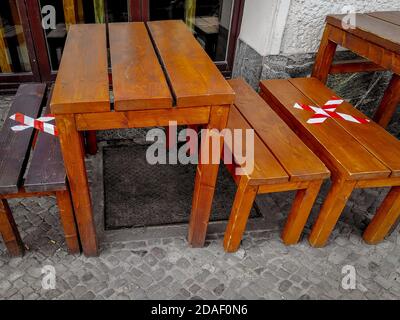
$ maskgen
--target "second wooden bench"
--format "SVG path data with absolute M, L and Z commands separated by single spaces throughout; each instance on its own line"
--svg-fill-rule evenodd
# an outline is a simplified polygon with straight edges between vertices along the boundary
M 227 128 L 232 130 L 239 129 L 254 129 L 255 133 L 254 148 L 254 170 L 243 175 L 236 175 L 235 166 L 227 165 L 238 187 L 232 208 L 224 239 L 224 247 L 227 252 L 235 252 L 239 247 L 253 203 L 257 194 L 262 194 L 298 190 L 282 234 L 283 242 L 288 245 L 298 243 L 323 180 L 329 177 L 330 173 L 324 165 L 312 152 L 290 129 L 250 86 L 241 79 L 228 81 L 236 94 L 236 100 L 230 111 Z M 234 154 L 235 150 L 230 145 L 225 146 Z M 243 153 L 249 147 L 244 144 Z
M 365 122 L 366 116 L 347 102 L 334 106 L 326 106 L 327 101 L 331 101 L 335 93 L 315 78 L 300 78 L 283 80 L 267 80 L 261 82 L 261 95 L 299 136 L 324 162 L 332 173 L 332 184 L 309 238 L 311 245 L 320 247 L 325 245 L 353 190 L 357 188 L 372 188 L 393 187 L 390 191 L 363 235 L 364 240 L 368 243 L 375 244 L 383 240 L 400 215 L 400 141 L 371 120 Z M 314 109 L 310 110 L 307 106 L 326 110 L 330 112 L 326 118 L 326 113 Z M 315 122 L 318 116 L 322 121 L 318 124 L 309 123 L 310 117 Z

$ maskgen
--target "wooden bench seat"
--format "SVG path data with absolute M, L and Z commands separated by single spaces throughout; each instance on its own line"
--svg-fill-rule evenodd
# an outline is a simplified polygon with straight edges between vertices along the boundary
M 58 138 L 42 132 L 38 133 L 32 128 L 17 132 L 12 131 L 11 126 L 20 125 L 8 117 L 18 112 L 35 119 L 40 116 L 46 95 L 46 84 L 25 84 L 20 86 L 13 102 L 6 120 L 0 132 L 0 232 L 10 254 L 14 256 L 23 255 L 24 247 L 13 217 L 6 199 L 36 197 L 55 195 L 57 199 L 61 220 L 64 230 L 67 245 L 70 253 L 80 253 L 80 246 L 66 176 Z M 45 114 L 50 113 L 49 105 L 47 104 Z M 30 164 L 26 170 L 29 158 Z
M 357 123 L 333 117 L 319 124 L 311 124 L 307 122 L 314 114 L 310 111 L 294 108 L 295 103 L 319 107 L 322 107 L 336 94 L 315 78 L 301 78 L 282 80 L 268 80 L 260 82 L 261 95 L 298 135 L 324 162 L 332 173 L 332 186 L 310 235 L 309 242 L 314 246 L 324 246 L 328 239 L 354 188 L 393 187 L 362 237 L 367 242 L 373 244 L 383 240 L 400 215 L 400 181 L 399 177 L 400 163 L 400 142 L 377 124 L 372 121 L 365 123 Z M 346 101 L 337 107 L 336 112 L 360 118 L 368 118 Z
M 238 186 L 224 240 L 224 247 L 226 251 L 231 252 L 236 251 L 239 247 L 252 205 L 257 194 L 298 190 L 293 205 L 282 234 L 282 238 L 285 244 L 290 245 L 298 242 L 323 180 L 330 176 L 328 169 L 296 135 L 289 128 L 258 94 L 245 82 L 241 79 L 228 81 L 236 94 L 236 100 L 230 111 L 227 128 L 232 130 L 237 129 L 254 129 L 255 133 L 254 146 L 254 168 L 252 172 L 247 172 L 243 175 L 236 175 L 235 167 L 239 164 L 227 166 Z M 233 155 L 235 150 L 229 145 L 225 145 Z M 243 150 L 243 155 L 248 147 L 245 143 Z M 246 167 L 243 163 L 242 170 Z

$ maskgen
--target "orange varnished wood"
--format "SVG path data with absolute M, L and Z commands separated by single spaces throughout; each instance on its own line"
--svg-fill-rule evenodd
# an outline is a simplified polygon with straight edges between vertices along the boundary
M 66 42 L 51 101 L 51 109 L 54 114 L 76 113 L 99 112 L 103 112 L 110 111 L 109 85 L 108 74 L 107 47 L 106 42 L 106 27 L 102 24 L 87 24 L 83 25 L 71 25 Z
M 356 181 L 347 181 L 339 179 L 332 182 L 332 185 L 315 222 L 312 229 L 309 239 L 310 244 L 315 247 L 321 247 L 325 246 L 331 233 L 333 230 L 350 196 L 356 185 Z
M 207 106 L 199 106 L 201 107 L 175 108 L 152 109 L 151 112 L 142 110 L 133 111 L 102 113 L 94 113 L 78 114 L 75 116 L 77 129 L 81 131 L 90 130 L 104 130 L 120 128 L 128 128 L 149 127 L 158 126 L 167 127 L 170 121 L 176 121 L 178 125 L 193 124 L 207 124 L 209 121 L 211 107 Z
M 370 244 L 376 244 L 382 241 L 399 218 L 400 214 L 400 188 L 399 186 L 391 189 L 391 190 L 379 208 L 376 214 L 368 226 L 363 235 L 363 239 Z
M 182 107 L 204 105 L 230 105 L 234 100 L 234 93 L 221 74 L 215 65 L 207 55 L 185 24 L 181 21 L 173 20 L 167 21 L 155 21 L 147 23 L 152 38 L 166 72 L 168 78 L 175 97 L 177 106 Z
M 367 14 L 356 14 L 355 18 L 356 24 L 355 23 L 356 28 L 348 28 L 346 31 L 351 34 L 353 34 L 363 39 L 376 44 L 384 48 L 386 48 L 398 53 L 400 53 L 400 26 L 377 18 Z M 342 23 L 344 15 L 331 15 L 327 17 L 327 23 L 339 28 L 342 28 Z
M 80 253 L 80 245 L 79 240 L 73 209 L 72 203 L 70 195 L 69 189 L 64 191 L 57 191 L 56 194 L 57 201 L 60 213 L 60 216 L 69 253 L 74 254 Z
M 23 255 L 24 251 L 24 246 L 21 239 L 19 232 L 16 225 L 7 201 L 3 199 L 0 199 L 0 233 L 4 241 L 6 247 L 11 256 L 19 256 Z
M 289 176 L 274 156 L 264 144 L 256 133 L 255 135 L 254 144 L 254 167 L 253 171 L 246 174 L 250 184 L 255 184 L 259 185 L 266 184 L 274 184 L 286 182 L 289 180 Z M 241 155 L 246 153 L 247 144 L 244 130 L 251 130 L 252 128 L 241 115 L 239 111 L 232 105 L 229 115 L 227 128 L 232 130 L 239 129 L 243 129 L 242 136 L 243 134 L 242 141 L 243 143 Z M 232 154 L 234 154 L 234 147 L 225 143 L 225 147 L 229 149 Z M 233 143 L 234 145 L 234 138 Z
M 374 188 L 383 187 L 400 186 L 400 178 L 388 178 L 388 179 L 368 180 L 363 180 L 358 182 L 357 184 L 357 188 Z
M 291 182 L 298 181 L 323 179 L 329 177 L 329 171 L 325 166 L 287 125 L 266 103 L 252 88 L 241 79 L 229 80 L 229 82 L 236 94 L 235 106 L 256 132 L 264 143 L 289 175 Z M 258 159 L 265 159 L 261 157 Z
M 366 72 L 385 71 L 385 68 L 382 67 L 372 62 L 365 60 L 348 60 L 344 61 L 340 61 L 333 63 L 331 67 L 330 66 L 329 74 L 355 73 L 360 72 Z
M 383 163 L 388 168 L 392 171 L 391 177 L 400 177 L 400 141 L 390 134 L 384 129 L 373 121 L 367 124 L 356 124 L 351 122 L 338 119 L 332 119 L 342 127 L 373 155 Z M 322 106 L 336 94 L 315 78 L 298 78 L 289 80 L 294 86 L 316 104 Z M 362 118 L 367 118 L 363 114 L 346 101 L 337 107 L 336 111 Z
M 323 125 L 307 124 L 308 119 L 313 116 L 313 113 L 305 110 L 300 110 L 293 107 L 295 103 L 310 105 L 314 105 L 314 102 L 308 98 L 300 91 L 288 80 L 269 80 L 261 82 L 261 86 L 262 92 L 270 105 L 281 115 L 292 128 L 303 140 L 325 163 L 331 172 L 339 174 L 353 180 L 385 178 L 391 176 L 391 170 L 385 166 L 339 124 L 334 119 L 327 119 Z
M 172 97 L 164 74 L 160 65 L 147 31 L 145 24 L 141 22 L 133 23 L 113 23 L 109 24 L 110 51 L 112 71 L 112 77 L 114 97 L 114 109 L 118 111 L 133 110 L 144 110 L 152 108 L 167 108 L 172 107 Z
M 83 252 L 88 256 L 98 256 L 98 247 L 91 201 L 84 159 L 84 147 L 79 133 L 76 128 L 74 115 L 60 115 L 56 117 L 56 124 L 58 128 L 61 147 L 66 171 L 70 185 L 75 214 L 82 245 Z
M 321 180 L 311 182 L 306 189 L 302 189 L 298 190 L 290 212 L 288 217 L 283 231 L 281 236 L 283 241 L 286 245 L 291 245 L 295 244 L 299 241 L 302 232 L 309 216 L 311 212 L 311 210 L 318 195 L 323 181 Z
M 229 220 L 225 233 L 224 238 L 224 248 L 226 252 L 234 252 L 238 250 L 243 234 L 245 230 L 249 214 L 250 214 L 252 206 L 258 191 L 258 186 L 253 186 L 248 184 L 248 180 L 246 178 L 242 178 L 238 186 L 238 189 L 236 193 Z
M 219 168 L 219 164 L 203 163 L 200 155 L 200 162 L 197 166 L 195 183 L 192 204 L 192 210 L 189 224 L 188 239 L 189 244 L 193 247 L 203 247 L 205 240 L 208 225 L 218 172 Z M 222 106 L 212 106 L 211 109 L 210 119 L 207 128 L 221 130 L 225 128 L 228 120 L 229 109 L 230 105 L 226 105 Z M 205 136 L 202 137 L 201 144 L 201 149 L 206 148 L 208 143 L 209 149 L 209 154 L 212 155 L 212 143 L 211 130 L 208 130 Z M 223 140 L 221 136 L 220 141 L 220 153 L 222 150 L 223 144 Z
M 392 78 L 386 91 L 379 107 L 374 117 L 374 121 L 383 127 L 387 127 L 388 126 L 394 114 L 395 113 L 400 102 L 400 75 L 396 74 L 393 74 Z

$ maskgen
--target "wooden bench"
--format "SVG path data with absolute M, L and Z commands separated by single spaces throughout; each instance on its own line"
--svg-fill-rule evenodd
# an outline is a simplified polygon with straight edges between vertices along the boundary
M 261 194 L 297 190 L 297 194 L 282 234 L 283 241 L 287 246 L 298 242 L 315 200 L 319 192 L 322 181 L 330 176 L 328 169 L 323 164 L 302 141 L 298 138 L 270 107 L 262 99 L 252 88 L 241 79 L 228 81 L 236 94 L 236 101 L 230 112 L 227 127 L 232 130 L 237 129 L 254 129 L 255 133 L 254 148 L 254 170 L 243 175 L 236 175 L 235 165 L 227 165 L 238 187 L 224 239 L 224 247 L 226 251 L 233 252 L 238 250 L 251 208 L 257 194 Z M 233 155 L 234 153 L 232 146 L 225 145 Z M 249 146 L 244 145 L 244 151 Z
M 400 215 L 400 142 L 377 124 L 372 121 L 364 124 L 351 122 L 341 119 L 329 118 L 321 124 L 310 124 L 306 122 L 313 116 L 312 112 L 295 108 L 295 103 L 316 106 L 322 106 L 336 94 L 315 78 L 302 78 L 283 80 L 269 80 L 261 82 L 261 95 L 299 136 L 324 162 L 332 173 L 332 185 L 311 232 L 309 239 L 312 246 L 324 246 L 354 188 L 368 188 L 393 187 L 362 236 L 367 243 L 375 244 L 384 239 Z M 365 119 L 366 117 L 349 103 L 345 102 L 337 107 L 336 111 L 342 113 Z
M 39 133 L 36 137 L 36 132 L 32 129 L 28 129 L 18 132 L 11 131 L 11 127 L 19 124 L 8 117 L 18 112 L 33 118 L 40 116 L 46 93 L 46 84 L 24 84 L 19 87 L 6 120 L 0 132 L 0 232 L 10 254 L 14 256 L 22 255 L 24 251 L 23 244 L 6 199 L 17 198 L 37 197 L 55 195 L 57 200 L 67 245 L 70 253 L 80 253 L 80 247 L 71 200 L 62 158 L 58 137 L 43 133 Z M 45 114 L 51 113 L 47 104 Z M 29 169 L 25 169 L 30 158 Z M 33 152 L 31 156 L 31 145 Z

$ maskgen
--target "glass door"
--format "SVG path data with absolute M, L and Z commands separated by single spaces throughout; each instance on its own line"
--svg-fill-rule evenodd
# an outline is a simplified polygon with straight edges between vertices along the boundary
M 12 87 L 12 83 L 17 82 L 21 82 L 41 80 L 33 74 L 33 68 L 32 63 L 36 67 L 35 62 L 34 51 L 29 52 L 28 47 L 28 41 L 32 42 L 28 33 L 28 40 L 25 33 L 30 29 L 27 21 L 25 7 L 23 1 L 9 0 L 2 0 L 0 3 L 0 83 L 5 84 L 1 89 Z
M 244 1 L 236 0 L 143 0 L 143 4 L 148 20 L 180 19 L 185 22 L 213 61 L 218 65 L 220 69 L 228 74 L 229 76 L 233 61 L 233 54 L 235 49 L 243 7 Z

